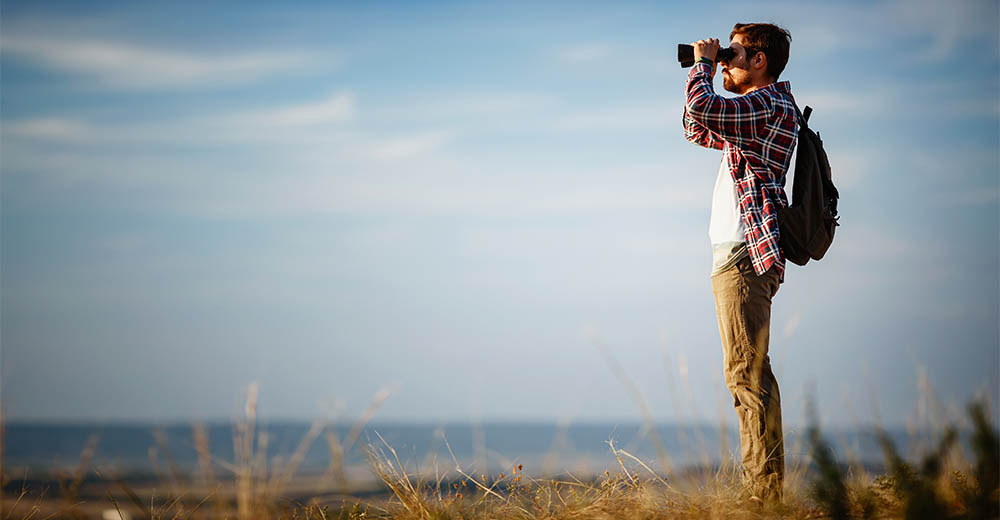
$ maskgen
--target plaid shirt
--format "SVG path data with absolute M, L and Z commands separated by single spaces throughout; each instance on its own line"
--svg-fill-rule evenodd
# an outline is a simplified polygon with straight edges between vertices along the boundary
M 683 123 L 686 139 L 696 144 L 728 153 L 730 172 L 736 185 L 741 217 L 744 224 L 746 241 L 755 272 L 759 275 L 776 265 L 781 280 L 784 280 L 785 259 L 779 245 L 778 207 L 788 207 L 788 202 L 784 190 L 785 178 L 796 142 L 799 128 L 794 102 L 788 82 L 773 83 L 736 98 L 724 98 L 714 93 L 710 65 L 698 62 L 689 73 L 686 88 L 686 101 Z M 749 169 L 744 176 L 739 168 L 744 158 Z

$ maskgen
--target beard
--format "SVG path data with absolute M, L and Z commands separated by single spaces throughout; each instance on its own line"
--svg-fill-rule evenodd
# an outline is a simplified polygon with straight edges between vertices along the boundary
M 737 94 L 741 94 L 745 89 L 746 84 L 749 83 L 748 78 L 744 78 L 744 81 L 739 81 L 734 77 L 732 73 L 727 70 L 723 72 L 723 86 L 725 90 Z

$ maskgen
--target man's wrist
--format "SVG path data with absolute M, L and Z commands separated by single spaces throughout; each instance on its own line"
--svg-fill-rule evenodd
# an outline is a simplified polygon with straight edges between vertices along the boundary
M 714 65 L 714 61 L 706 57 L 702 56 L 700 56 L 696 61 L 696 63 L 704 63 L 709 65 L 712 66 Z

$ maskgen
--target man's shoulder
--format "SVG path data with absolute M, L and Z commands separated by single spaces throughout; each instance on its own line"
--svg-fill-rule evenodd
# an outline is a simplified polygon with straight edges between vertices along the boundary
M 781 104 L 794 105 L 794 99 L 791 92 L 790 82 L 786 81 L 775 82 L 755 90 L 747 95 L 758 95 L 767 98 L 775 103 Z
M 797 125 L 798 120 L 797 115 L 796 103 L 791 91 L 790 81 L 782 81 L 770 84 L 756 91 L 767 98 L 773 110 L 772 121 L 783 126 L 788 125 Z
M 796 111 L 794 98 L 791 93 L 790 83 L 787 81 L 775 82 L 756 89 L 743 96 L 756 98 L 761 103 L 765 104 L 771 112 L 771 119 L 794 119 Z

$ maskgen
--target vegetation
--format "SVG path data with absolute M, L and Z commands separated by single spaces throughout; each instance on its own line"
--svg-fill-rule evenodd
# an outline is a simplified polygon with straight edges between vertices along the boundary
M 983 403 L 972 403 L 968 409 L 973 428 L 971 446 L 975 460 L 971 465 L 962 462 L 962 451 L 956 450 L 957 432 L 952 426 L 946 427 L 936 446 L 915 465 L 907 462 L 900 456 L 894 444 L 885 433 L 879 432 L 888 472 L 869 481 L 849 486 L 830 449 L 814 425 L 810 430 L 810 441 L 817 472 L 812 484 L 812 496 L 830 519 L 863 518 L 896 518 L 932 520 L 950 518 L 1000 518 L 1000 489 L 997 484 L 1000 477 L 1000 443 L 997 432 L 989 422 Z
M 841 465 L 814 421 L 808 432 L 809 456 L 803 464 L 788 471 L 783 504 L 762 504 L 740 500 L 739 470 L 733 462 L 714 469 L 702 468 L 659 473 L 638 458 L 608 442 L 619 466 L 595 479 L 581 479 L 568 475 L 542 479 L 530 477 L 519 464 L 498 475 L 469 475 L 452 455 L 454 468 L 432 478 L 411 474 L 392 446 L 380 438 L 366 449 L 370 465 L 385 487 L 375 494 L 339 493 L 289 499 L 288 485 L 309 444 L 323 431 L 314 425 L 287 464 L 267 469 L 254 428 L 254 394 L 248 404 L 246 422 L 237 429 L 237 459 L 234 464 L 213 463 L 209 454 L 202 465 L 204 479 L 210 478 L 213 465 L 227 467 L 233 473 L 229 494 L 217 490 L 194 495 L 177 482 L 184 478 L 173 474 L 164 485 L 168 492 L 159 498 L 132 490 L 125 481 L 86 470 L 95 446 L 90 442 L 82 454 L 80 467 L 59 486 L 58 496 L 48 498 L 26 486 L 0 504 L 0 518 L 139 518 L 162 519 L 217 518 L 253 519 L 265 518 L 362 520 L 366 519 L 433 520 L 525 519 L 529 520 L 721 518 L 894 518 L 917 519 L 964 518 L 1000 518 L 1000 440 L 983 402 L 969 405 L 968 450 L 962 446 L 956 427 L 946 426 L 923 455 L 907 463 L 887 435 L 880 433 L 886 473 L 870 476 L 862 467 Z M 106 487 L 105 499 L 99 505 L 79 499 L 78 492 L 84 479 L 96 479 Z M 334 470 L 330 476 L 336 483 L 345 477 Z M 344 443 L 327 438 L 343 454 Z M 196 445 L 200 437 L 195 428 Z

